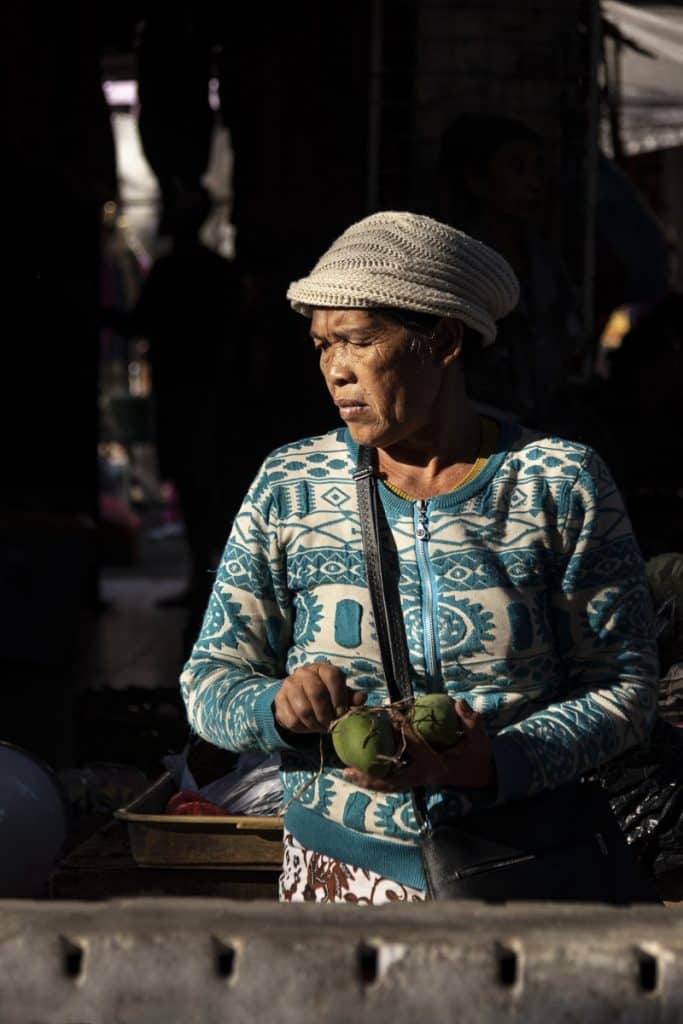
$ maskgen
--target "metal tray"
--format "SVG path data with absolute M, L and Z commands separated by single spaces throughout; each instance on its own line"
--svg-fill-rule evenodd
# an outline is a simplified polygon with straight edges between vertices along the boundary
M 115 818 L 127 824 L 132 856 L 139 866 L 146 867 L 272 871 L 281 867 L 283 854 L 282 841 L 283 818 L 275 816 L 228 816 L 222 817 L 169 815 L 163 812 L 166 804 L 177 788 L 174 777 L 168 771 L 126 806 L 114 812 Z

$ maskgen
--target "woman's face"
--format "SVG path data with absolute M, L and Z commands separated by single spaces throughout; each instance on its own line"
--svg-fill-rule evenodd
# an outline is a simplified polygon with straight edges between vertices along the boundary
M 383 447 L 428 437 L 433 427 L 443 370 L 435 359 L 411 352 L 405 329 L 400 325 L 385 321 L 364 309 L 319 309 L 314 311 L 311 324 L 311 335 L 320 360 L 320 367 L 330 394 L 355 441 L 368 446 Z

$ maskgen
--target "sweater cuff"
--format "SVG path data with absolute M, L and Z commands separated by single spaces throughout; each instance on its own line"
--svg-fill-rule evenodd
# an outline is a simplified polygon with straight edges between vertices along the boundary
M 531 766 L 522 749 L 511 737 L 503 734 L 495 737 L 491 740 L 491 750 L 496 768 L 498 784 L 497 803 L 504 803 L 511 800 L 524 798 L 528 795 L 532 781 L 532 771 Z
M 290 743 L 285 737 L 284 732 L 279 729 L 275 720 L 273 704 L 276 695 L 282 684 L 278 681 L 264 689 L 257 697 L 254 706 L 254 717 L 256 730 L 261 748 L 269 752 L 278 750 L 301 751 L 301 744 L 296 742 Z

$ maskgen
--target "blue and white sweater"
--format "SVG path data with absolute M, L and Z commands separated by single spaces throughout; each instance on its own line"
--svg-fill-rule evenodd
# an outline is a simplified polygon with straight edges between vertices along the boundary
M 577 443 L 541 436 L 505 423 L 496 450 L 473 481 L 454 491 L 429 499 L 424 509 L 380 485 L 379 492 L 400 560 L 400 590 L 415 692 L 445 689 L 452 697 L 463 696 L 485 718 L 497 771 L 499 800 L 511 800 L 576 779 L 645 738 L 654 721 L 658 670 L 651 602 L 640 554 L 615 483 L 597 453 Z M 279 448 L 265 459 L 233 524 L 200 634 L 180 681 L 192 729 L 211 743 L 234 751 L 281 751 L 287 828 L 307 847 L 413 886 L 424 886 L 410 794 L 379 794 L 348 783 L 332 760 L 321 773 L 318 741 L 308 751 L 289 746 L 275 725 L 272 704 L 281 681 L 298 666 L 322 659 L 344 671 L 348 685 L 368 692 L 368 705 L 388 702 L 366 579 L 355 487 L 357 448 L 345 428 Z M 467 792 L 453 789 L 430 793 L 433 812 L 465 813 L 471 805 Z M 417 539 L 418 516 L 426 515 L 428 539 Z

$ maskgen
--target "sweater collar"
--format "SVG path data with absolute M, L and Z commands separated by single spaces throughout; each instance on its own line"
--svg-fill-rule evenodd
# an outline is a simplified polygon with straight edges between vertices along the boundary
M 498 470 L 509 451 L 513 441 L 519 437 L 520 428 L 517 423 L 494 415 L 487 410 L 486 415 L 498 424 L 498 437 L 496 445 L 483 468 L 470 482 L 451 491 L 428 499 L 431 507 L 438 510 L 445 510 L 457 507 L 477 493 L 487 485 Z M 381 486 L 377 489 L 387 514 L 401 515 L 412 514 L 417 501 L 404 499 L 386 487 Z M 353 462 L 354 468 L 357 463 L 359 446 L 352 438 L 347 428 L 343 428 L 343 434 Z

